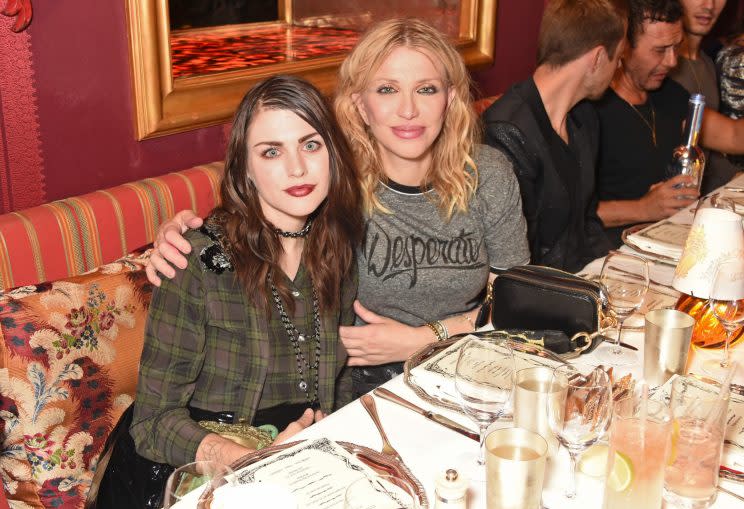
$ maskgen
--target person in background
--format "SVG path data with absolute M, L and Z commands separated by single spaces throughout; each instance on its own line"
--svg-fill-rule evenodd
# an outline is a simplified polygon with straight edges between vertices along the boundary
M 665 181 L 667 167 L 674 148 L 682 142 L 682 126 L 687 114 L 688 92 L 674 80 L 666 79 L 669 73 L 677 64 L 677 50 L 682 40 L 682 7 L 678 0 L 629 0 L 629 18 L 627 40 L 618 69 L 606 94 L 596 104 L 600 120 L 600 151 L 597 186 L 600 201 L 598 212 L 613 245 L 620 245 L 622 228 L 626 225 L 660 220 L 693 203 L 699 194 L 690 177 L 678 175 Z M 706 107 L 701 134 L 701 145 L 721 152 L 744 153 L 744 123 L 728 118 Z
M 451 43 L 433 27 L 414 19 L 392 19 L 373 26 L 361 39 L 341 66 L 335 101 L 336 117 L 350 144 L 360 176 L 361 202 L 366 218 L 363 242 L 358 246 L 359 290 L 354 309 L 358 317 L 355 327 L 341 326 L 339 334 L 348 352 L 356 396 L 362 394 L 402 372 L 402 362 L 424 345 L 473 329 L 484 287 L 492 276 L 490 268 L 506 268 L 530 261 L 518 184 L 511 163 L 503 153 L 478 143 L 480 129 L 471 103 L 469 75 L 463 61 Z M 191 249 L 180 237 L 180 232 L 199 223 L 192 213 L 181 213 L 160 228 L 157 250 L 147 271 L 151 281 L 158 283 L 157 271 L 170 278 L 175 272 L 168 262 L 182 268 L 184 264 L 179 252 Z
M 701 48 L 702 39 L 712 30 L 727 0 L 681 0 L 684 13 L 682 17 L 684 36 L 678 52 L 677 65 L 668 75 L 685 88 L 690 94 L 699 93 L 705 95 L 706 105 L 710 110 L 719 111 L 719 94 L 717 70 L 711 58 Z M 725 184 L 736 174 L 737 168 L 721 152 L 705 150 L 706 162 L 701 192 L 705 194 Z
M 515 85 L 482 114 L 487 143 L 509 154 L 519 180 L 525 216 L 527 220 L 532 262 L 574 272 L 578 271 L 591 261 L 606 254 L 609 244 L 596 211 L 598 202 L 595 190 L 596 159 L 599 146 L 599 124 L 593 105 L 583 100 L 600 98 L 607 88 L 617 68 L 624 41 L 627 21 L 627 5 L 625 0 L 551 0 L 546 7 L 541 24 L 538 45 L 538 67 L 531 78 Z
M 734 34 L 728 37 L 724 48 L 719 52 L 716 62 L 720 71 L 721 112 L 731 118 L 738 119 L 744 118 L 744 20 L 741 20 Z M 738 155 L 728 155 L 729 160 L 736 166 L 738 171 L 744 170 L 744 156 Z
M 353 246 L 359 242 L 363 224 L 358 204 L 361 197 L 350 150 L 321 94 L 305 80 L 289 76 L 276 76 L 261 82 L 248 92 L 237 109 L 227 151 L 225 169 L 220 188 L 220 206 L 213 210 L 200 228 L 189 231 L 185 238 L 192 246 L 185 268 L 154 291 L 151 300 L 130 431 L 139 459 L 125 471 L 144 476 L 152 462 L 178 466 L 194 461 L 215 460 L 228 465 L 251 450 L 199 424 L 200 420 L 259 425 L 269 423 L 285 429 L 275 441 L 282 442 L 349 399 L 350 378 L 345 389 L 341 383 L 347 356 L 338 334 L 339 325 L 353 323 L 352 302 L 357 289 Z M 143 507 L 140 502 L 127 507 Z

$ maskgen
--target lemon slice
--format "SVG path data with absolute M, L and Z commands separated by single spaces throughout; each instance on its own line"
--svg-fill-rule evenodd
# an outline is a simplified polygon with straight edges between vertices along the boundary
M 578 467 L 579 471 L 586 475 L 593 477 L 602 478 L 605 476 L 607 467 L 607 462 L 609 451 L 609 447 L 606 445 L 598 444 L 589 448 L 581 457 L 578 463 Z
M 607 487 L 617 492 L 621 492 L 626 490 L 632 482 L 634 473 L 632 462 L 628 456 L 619 452 L 615 452 L 613 468 L 607 479 Z
M 680 434 L 680 427 L 679 420 L 674 419 L 672 425 L 672 429 L 671 442 L 667 465 L 671 465 L 675 462 L 677 455 L 677 444 Z

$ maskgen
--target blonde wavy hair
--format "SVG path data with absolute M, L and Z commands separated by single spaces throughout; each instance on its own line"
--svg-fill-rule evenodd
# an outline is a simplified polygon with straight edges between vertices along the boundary
M 442 215 L 448 220 L 456 212 L 466 212 L 471 198 L 477 186 L 478 171 L 471 155 L 479 140 L 480 130 L 477 115 L 473 109 L 470 91 L 471 81 L 461 56 L 443 34 L 424 22 L 416 19 L 392 19 L 375 24 L 363 36 L 341 66 L 334 106 L 338 122 L 349 140 L 360 177 L 365 212 L 370 214 L 376 210 L 389 212 L 380 202 L 376 194 L 380 182 L 386 181 L 377 144 L 368 129 L 357 108 L 353 96 L 363 91 L 381 64 L 395 48 L 404 47 L 422 51 L 440 61 L 445 71 L 444 84 L 454 90 L 454 95 L 447 108 L 442 129 L 433 146 L 432 158 L 435 162 L 426 174 L 422 187 L 430 187 L 436 191 L 436 201 Z

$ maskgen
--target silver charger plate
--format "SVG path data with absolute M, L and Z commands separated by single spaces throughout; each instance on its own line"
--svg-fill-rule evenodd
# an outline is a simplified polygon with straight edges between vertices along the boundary
M 340 446 L 378 474 L 382 474 L 401 479 L 410 483 L 419 499 L 421 508 L 426 509 L 430 507 L 424 487 L 404 463 L 398 461 L 394 458 L 364 446 L 348 442 L 334 441 Z M 253 452 L 241 458 L 232 464 L 231 467 L 237 474 L 240 469 L 244 468 L 305 441 L 295 441 L 288 443 L 272 446 Z M 210 491 L 206 490 L 202 495 L 197 503 L 197 509 L 210 509 L 212 497 Z
M 651 259 L 656 262 L 675 267 L 678 263 L 678 260 L 672 257 L 667 256 L 649 251 L 641 247 L 631 240 L 629 236 L 655 223 L 641 223 L 643 224 L 634 225 L 624 230 L 621 235 L 621 239 L 624 244 L 634 251 L 643 256 Z
M 439 407 L 461 412 L 462 408 L 459 402 L 436 393 L 418 384 L 412 370 L 422 364 L 468 335 L 484 338 L 506 338 L 510 336 L 502 331 L 482 331 L 455 335 L 448 340 L 429 344 L 417 351 L 404 362 L 404 382 L 417 396 L 431 404 Z M 543 360 L 547 363 L 566 364 L 565 360 L 552 352 L 538 345 L 516 341 L 510 341 L 510 345 L 517 355 L 522 355 Z

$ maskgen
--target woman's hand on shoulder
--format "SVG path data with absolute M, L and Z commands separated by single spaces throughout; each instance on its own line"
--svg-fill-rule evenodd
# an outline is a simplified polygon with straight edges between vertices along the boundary
M 171 219 L 160 225 L 154 243 L 154 247 L 145 270 L 149 281 L 156 286 L 160 286 L 161 280 L 158 273 L 170 279 L 174 277 L 176 272 L 172 265 L 182 270 L 187 267 L 187 259 L 182 255 L 191 252 L 191 245 L 182 235 L 188 230 L 202 226 L 203 220 L 190 210 L 184 210 L 179 212 Z
M 326 415 L 320 410 L 313 411 L 311 408 L 307 408 L 299 419 L 289 424 L 283 431 L 278 434 L 273 443 L 275 445 L 285 442 L 314 423 L 323 419 Z
M 399 322 L 393 319 L 379 315 L 365 308 L 359 301 L 355 301 L 354 306 L 355 313 L 367 324 L 358 326 L 340 326 L 339 331 L 340 338 L 349 354 L 348 366 L 378 365 L 406 360 L 410 355 L 424 345 L 432 342 L 434 338 L 430 330 L 426 327 L 412 327 Z

